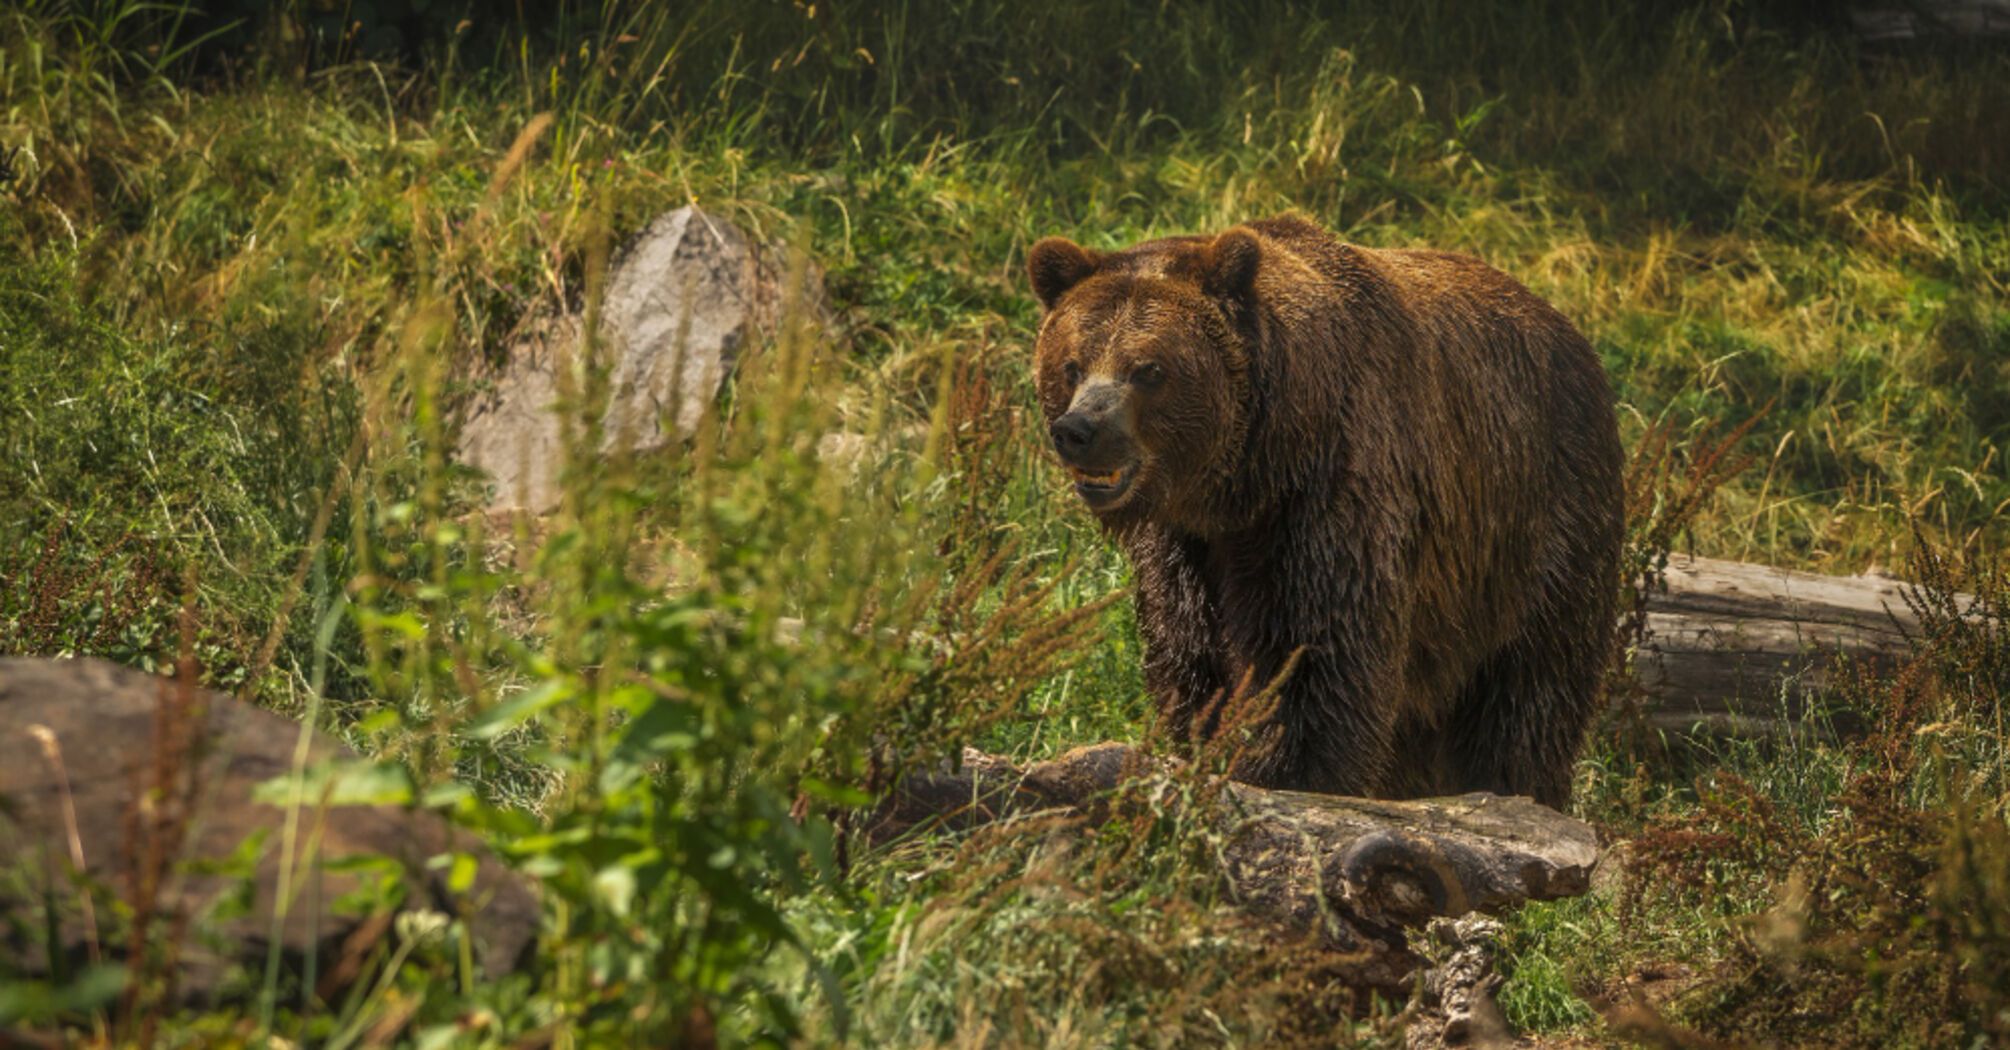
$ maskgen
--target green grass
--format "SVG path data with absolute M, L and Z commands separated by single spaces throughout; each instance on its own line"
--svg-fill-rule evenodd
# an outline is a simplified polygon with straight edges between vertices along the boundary
M 927 762 L 968 742 L 1025 759 L 1145 732 L 1151 717 L 1130 610 L 1093 603 L 1128 584 L 1128 567 L 1056 481 L 1039 442 L 1027 363 L 1036 311 L 1019 272 L 1026 246 L 1048 232 L 1106 247 L 1297 208 L 1361 243 L 1464 249 L 1519 277 L 1578 321 L 1611 370 L 1629 443 L 1660 425 L 1685 449 L 1761 413 L 1742 446 L 1755 456 L 1677 540 L 1704 553 L 1831 570 L 1906 569 L 1916 538 L 1996 565 L 2010 532 L 2010 208 L 2010 58 L 1982 46 L 1868 50 L 1803 5 L 1547 0 L 1515 10 L 1423 2 L 1377 13 L 1282 4 L 856 5 L 611 3 L 464 29 L 427 12 L 402 56 L 373 52 L 390 15 L 347 40 L 168 8 L 39 0 L 0 18 L 0 652 L 94 652 L 153 667 L 174 656 L 174 611 L 189 599 L 209 681 L 323 720 L 427 783 L 473 787 L 465 817 L 511 835 L 587 827 L 592 850 L 545 844 L 516 858 L 554 871 L 550 949 L 525 976 L 427 999 L 411 1038 L 479 1009 L 496 1044 L 563 1020 L 586 1039 L 664 1038 L 704 1009 L 728 1036 L 929 1045 L 1318 1041 L 1311 1024 L 1344 1013 L 1316 987 L 1317 957 L 1280 959 L 1219 900 L 1191 828 L 1143 827 L 1147 864 L 1124 834 L 1087 835 L 1067 849 L 1016 833 L 921 844 L 836 871 L 821 816 L 793 835 L 770 828 L 809 772 L 837 799 L 883 785 L 880 758 Z M 1780 987 L 1862 1000 L 1851 1039 L 1931 1039 L 1904 1017 L 1925 986 L 1968 1004 L 1964 1033 L 1993 1031 L 1979 984 L 2001 942 L 1936 903 L 1846 887 L 1812 913 L 1821 960 L 1790 966 L 1753 931 L 1799 868 L 1757 828 L 1825 863 L 1872 859 L 1954 873 L 1947 852 L 2002 823 L 2004 733 L 1989 681 L 1929 652 L 1938 698 L 1888 720 L 1937 730 L 1971 787 L 1956 793 L 1917 755 L 1876 790 L 1863 779 L 1894 761 L 1854 743 L 1686 748 L 1679 762 L 1600 739 L 1587 754 L 1578 805 L 1683 891 L 1535 905 L 1509 919 L 1507 1013 L 1529 1032 L 1614 1038 L 1592 1005 L 1636 969 L 1680 962 L 1700 976 L 1670 1015 L 1717 1035 L 1794 1042 L 1809 1033 L 1757 1004 Z M 803 345 L 804 387 L 749 366 L 712 443 L 672 462 L 580 471 L 569 510 L 540 537 L 471 516 L 473 485 L 439 461 L 462 364 L 500 353 L 524 316 L 586 299 L 609 247 L 665 209 L 692 202 L 809 252 L 824 269 L 839 321 Z M 780 728 L 754 731 L 709 684 L 718 769 L 652 737 L 579 766 L 568 745 L 616 738 L 651 709 L 635 681 L 688 691 L 722 673 Z M 948 638 L 999 629 L 997 652 L 826 644 L 800 662 L 748 630 L 694 630 L 691 617 L 805 618 L 836 639 L 869 608 L 898 610 L 877 626 Z M 758 908 L 726 897 L 691 853 L 609 864 L 609 849 L 673 840 L 694 798 L 716 808 Z M 856 485 L 774 436 L 774 420 L 879 439 L 889 468 Z M 1933 949 L 1966 969 L 1913 983 L 1862 963 Z M 1927 846 L 1852 834 L 1897 811 L 1938 828 Z M 1714 828 L 1723 863 L 1690 869 L 1669 831 Z M 392 988 L 459 987 L 452 960 L 416 959 Z M 812 542 L 817 573 L 796 571 L 805 540 L 865 528 L 904 551 Z M 700 582 L 668 606 L 653 582 L 674 558 Z M 543 684 L 576 699 L 533 714 L 508 706 Z M 520 133 L 551 113 L 522 167 L 498 175 Z M 1850 700 L 1876 712 L 1914 686 L 1882 681 Z M 1919 917 L 1938 940 L 1878 925 L 1892 909 Z M 603 780 L 616 754 L 662 776 Z M 1852 928 L 1890 933 L 1871 948 L 1822 937 Z M 609 983 L 623 965 L 680 976 Z M 610 683 L 595 669 L 631 663 L 642 680 Z M 340 1027 L 309 1009 L 294 1037 Z M 754 932 L 718 932 L 744 906 Z M 596 946 L 647 929 L 615 958 Z M 900 435 L 935 433 L 933 458 Z M 1815 848 L 1841 834 L 1863 854 Z

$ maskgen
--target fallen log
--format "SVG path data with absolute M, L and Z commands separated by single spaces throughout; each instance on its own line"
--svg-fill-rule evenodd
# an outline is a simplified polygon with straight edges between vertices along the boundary
M 1486 795 L 1393 802 L 1272 791 L 1227 783 L 1221 804 L 1235 815 L 1234 847 L 1226 853 L 1237 890 L 1258 910 L 1306 924 L 1323 903 L 1343 902 L 1354 916 L 1372 924 L 1414 926 L 1428 919 L 1581 892 L 1597 850 L 1589 827 L 1530 801 Z M 1880 575 L 1830 576 L 1713 559 L 1676 557 L 1647 604 L 1647 635 L 1635 658 L 1653 725 L 1679 731 L 1702 725 L 1737 731 L 1760 730 L 1805 713 L 1809 699 L 1831 684 L 1838 656 L 1860 663 L 1891 663 L 1903 658 L 1921 627 L 1904 600 L 1901 581 Z M 960 771 L 911 776 L 871 820 L 867 838 L 882 842 L 924 825 L 961 829 L 1036 809 L 1073 808 L 1093 813 L 1098 799 L 1127 778 L 1151 773 L 1150 761 L 1130 746 L 1110 742 L 1022 768 L 998 756 L 966 749 Z
M 1366 983 L 1407 976 L 1416 963 L 1403 937 L 1434 918 L 1497 912 L 1523 902 L 1585 893 L 1599 850 L 1591 827 L 1526 799 L 1482 794 L 1395 802 L 1273 791 L 1223 782 L 1210 815 L 1224 833 L 1223 870 L 1233 892 L 1251 911 L 1351 948 L 1365 948 L 1373 961 Z M 1879 575 L 1829 576 L 1719 560 L 1679 557 L 1647 604 L 1646 636 L 1635 657 L 1651 725 L 1670 730 L 1768 731 L 1807 714 L 1811 700 L 1832 684 L 1838 656 L 1860 664 L 1891 664 L 1905 657 L 1921 627 L 1904 600 L 1902 582 Z M 965 829 L 1035 810 L 1071 809 L 1091 821 L 1106 819 L 1105 798 L 1127 778 L 1165 774 L 1165 767 L 1129 745 L 1108 742 L 1022 768 L 998 756 L 966 749 L 960 769 L 909 776 L 868 822 L 867 840 L 880 844 L 926 827 Z
M 1923 39 L 1944 38 L 1980 40 L 2000 39 L 2010 35 L 2010 0 L 1907 0 L 1903 3 L 1875 4 L 1861 3 L 1849 5 L 1848 23 L 1859 38 L 1868 44 L 1892 44 Z
M 1419 964 L 1405 937 L 1434 917 L 1498 912 L 1525 901 L 1561 898 L 1585 892 L 1600 852 L 1592 827 L 1527 799 L 1479 793 L 1447 798 L 1389 801 L 1268 790 L 1226 781 L 1204 781 L 1215 790 L 1198 793 L 1219 838 L 1223 874 L 1236 901 L 1251 912 L 1359 955 L 1353 982 L 1363 986 L 1402 989 Z M 1034 811 L 1070 809 L 1092 823 L 1107 820 L 1110 793 L 1131 778 L 1177 776 L 1171 765 L 1126 744 L 1105 742 L 1022 768 L 994 755 L 966 749 L 960 770 L 909 775 L 869 821 L 864 832 L 877 845 L 932 827 L 965 829 Z
M 1635 656 L 1635 669 L 1648 701 L 1645 713 L 1652 727 L 1677 732 L 1697 728 L 1736 733 L 1765 732 L 1807 716 L 1812 701 L 1833 684 L 1838 657 L 1859 664 L 1890 666 L 1905 657 L 1921 626 L 1902 598 L 1903 582 L 1881 575 L 1830 576 L 1716 559 L 1677 557 L 1668 566 L 1665 589 L 1649 595 L 1646 639 Z

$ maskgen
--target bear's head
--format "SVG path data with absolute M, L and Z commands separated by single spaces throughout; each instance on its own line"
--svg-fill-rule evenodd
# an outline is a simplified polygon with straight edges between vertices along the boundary
M 1261 257 L 1261 244 L 1253 231 L 1237 228 L 1213 237 L 1185 237 L 1148 242 L 1119 252 L 1097 253 L 1055 236 L 1035 243 L 1027 262 L 1032 288 L 1046 310 L 1035 348 L 1037 390 L 1056 452 L 1074 480 L 1076 492 L 1105 523 L 1114 526 L 1149 518 L 1173 524 L 1196 523 L 1235 469 L 1247 433 L 1248 353 L 1239 319 L 1247 315 Z

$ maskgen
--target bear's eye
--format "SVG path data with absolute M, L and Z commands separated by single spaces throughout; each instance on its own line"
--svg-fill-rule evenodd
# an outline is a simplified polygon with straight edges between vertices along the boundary
M 1081 378 L 1081 368 L 1077 363 L 1070 361 L 1063 365 L 1063 375 L 1066 382 L 1071 388 L 1078 385 Z
M 1131 383 L 1143 389 L 1152 389 L 1162 384 L 1165 378 L 1165 372 L 1159 365 L 1152 363 L 1145 363 L 1138 366 L 1131 371 L 1129 377 Z

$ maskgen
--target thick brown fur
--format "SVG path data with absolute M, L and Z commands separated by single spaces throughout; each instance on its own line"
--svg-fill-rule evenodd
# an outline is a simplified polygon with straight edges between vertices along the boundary
M 1621 454 L 1609 386 L 1596 353 L 1563 315 L 1511 278 L 1466 255 L 1350 246 L 1297 216 L 1240 225 L 1215 237 L 1179 237 L 1098 254 L 1053 237 L 1036 245 L 1028 264 L 1035 291 L 1047 307 L 1036 350 L 1039 399 L 1084 496 L 1133 561 L 1148 680 L 1167 727 L 1187 740 L 1213 734 L 1218 701 L 1245 680 L 1268 684 L 1298 654 L 1258 748 L 1235 768 L 1237 777 L 1263 786 L 1389 797 L 1486 790 L 1564 804 L 1581 738 L 1595 711 L 1612 628 L 1622 530 Z

